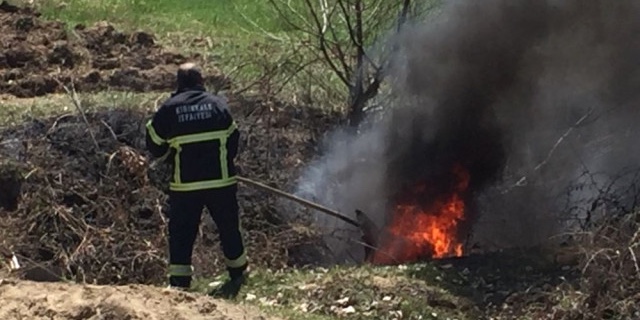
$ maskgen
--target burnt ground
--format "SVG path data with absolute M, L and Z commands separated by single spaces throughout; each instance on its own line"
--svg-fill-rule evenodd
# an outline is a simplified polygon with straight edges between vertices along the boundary
M 161 272 L 165 234 L 166 190 L 170 168 L 162 163 L 151 164 L 144 147 L 144 122 L 151 115 L 140 111 L 123 110 L 100 110 L 87 114 L 88 124 L 80 117 L 68 115 L 34 120 L 0 132 L 0 157 L 3 161 L 3 182 L 14 178 L 17 171 L 27 177 L 22 184 L 18 206 L 13 205 L 17 199 L 2 199 L 5 208 L 2 220 L 16 222 L 9 231 L 18 252 L 30 258 L 72 268 L 71 273 L 96 271 L 92 278 L 115 282 L 163 280 L 156 272 Z M 285 189 L 294 181 L 297 171 L 315 152 L 315 144 L 320 135 L 336 122 L 337 116 L 309 109 L 302 112 L 294 107 L 230 97 L 230 106 L 243 133 L 238 160 L 243 175 L 271 183 Z M 239 192 L 244 224 L 250 239 L 248 243 L 253 263 L 278 269 L 301 261 L 287 253 L 289 249 L 294 250 L 306 240 L 284 223 L 273 196 L 242 186 Z M 220 265 L 216 236 L 210 226 L 204 225 L 196 252 L 203 272 L 217 272 Z M 129 269 L 131 274 L 107 271 L 110 265 L 115 270 Z M 142 266 L 126 266 L 133 260 Z M 89 129 L 95 138 L 93 142 Z
M 167 207 L 165 194 L 170 169 L 164 164 L 151 164 L 144 149 L 143 123 L 149 115 L 138 111 L 106 110 L 87 114 L 88 126 L 81 117 L 66 116 L 35 120 L 0 132 L 1 184 L 16 189 L 18 185 L 11 183 L 18 174 L 25 176 L 18 198 L 5 195 L 1 201 L 5 209 L 0 212 L 5 238 L 19 255 L 63 269 L 65 275 L 77 276 L 101 283 L 154 282 L 163 281 Z M 244 175 L 273 183 L 286 188 L 300 166 L 313 152 L 313 142 L 323 129 L 331 124 L 331 116 L 312 112 L 299 113 L 292 107 L 272 106 L 268 112 L 245 113 L 254 108 L 269 108 L 244 101 L 238 104 L 231 102 L 243 133 L 239 162 Z M 274 197 L 242 186 L 240 192 L 243 226 L 247 230 L 249 253 L 254 264 L 271 268 L 281 268 L 300 262 L 287 251 L 313 239 L 299 234 L 281 220 Z M 195 263 L 203 273 L 211 274 L 221 271 L 222 264 L 215 232 L 210 225 L 204 224 L 199 238 Z M 311 128 L 306 123 L 314 123 L 319 127 Z M 89 129 L 95 138 L 93 142 Z
M 556 252 L 539 247 L 537 248 L 508 249 L 456 258 L 450 258 L 433 261 L 433 265 L 441 271 L 443 280 L 441 285 L 457 295 L 467 298 L 482 309 L 485 314 L 500 315 L 499 319 L 519 319 L 526 315 L 530 316 L 535 315 L 537 319 L 560 319 L 560 317 L 551 317 L 553 305 L 551 293 L 558 288 L 572 288 L 579 285 L 580 273 L 577 268 L 576 252 L 567 252 L 562 255 L 558 253 L 564 249 L 558 248 Z M 423 271 L 410 271 L 409 276 L 417 278 L 428 279 L 433 276 Z

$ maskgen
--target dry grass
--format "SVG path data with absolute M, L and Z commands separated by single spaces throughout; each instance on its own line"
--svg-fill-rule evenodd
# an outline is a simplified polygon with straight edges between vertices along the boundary
M 636 318 L 640 317 L 640 265 L 638 261 L 640 254 L 640 213 L 635 213 L 609 219 L 596 230 L 585 235 L 582 240 L 585 257 L 581 267 L 583 275 L 580 288 L 581 293 L 574 303 L 575 308 L 572 312 L 582 312 L 592 315 L 587 318 L 600 319 L 617 319 Z

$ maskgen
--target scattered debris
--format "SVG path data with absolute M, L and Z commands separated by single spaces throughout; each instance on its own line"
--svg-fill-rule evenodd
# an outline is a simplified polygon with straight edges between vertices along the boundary
M 162 283 L 165 279 L 165 254 L 167 210 L 166 189 L 170 173 L 167 165 L 145 166 L 144 132 L 140 128 L 149 115 L 139 111 L 123 110 L 100 110 L 87 113 L 88 126 L 81 117 L 71 116 L 35 120 L 0 132 L 0 141 L 17 138 L 30 143 L 17 149 L 18 158 L 0 166 L 0 171 L 14 163 L 26 164 L 25 171 L 32 171 L 28 179 L 22 181 L 22 197 L 16 208 L 5 220 L 7 237 L 18 254 L 37 262 L 61 267 L 67 277 L 101 283 Z M 259 107 L 249 102 L 232 101 L 243 136 L 239 163 L 247 173 L 286 185 L 294 173 L 291 161 L 309 156 L 302 135 L 312 139 L 320 129 L 295 124 L 319 123 L 313 110 L 303 114 L 287 107 L 273 108 L 274 112 L 293 117 L 315 117 L 315 121 L 297 120 L 286 128 L 269 128 L 269 114 L 261 115 L 262 122 L 257 124 L 257 118 L 243 116 L 247 109 Z M 314 236 L 297 233 L 277 212 L 274 196 L 251 188 L 240 188 L 239 195 L 249 252 L 253 264 L 277 268 L 286 267 L 295 257 L 288 254 L 287 249 L 300 243 L 314 243 Z M 219 248 L 215 226 L 203 225 L 195 251 L 197 274 L 214 274 L 222 271 L 223 261 Z M 17 156 L 10 150 L 0 147 L 0 158 Z M 281 154 L 277 158 L 265 153 L 266 148 Z M 93 131 L 99 150 L 87 133 Z
M 20 270 L 21 266 L 14 252 L 0 245 L 0 254 L 8 263 L 10 271 Z

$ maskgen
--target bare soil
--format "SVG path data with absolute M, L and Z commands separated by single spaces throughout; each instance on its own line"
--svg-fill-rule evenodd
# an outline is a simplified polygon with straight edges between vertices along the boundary
M 198 55 L 189 56 L 167 51 L 160 46 L 153 35 L 143 32 L 124 33 L 117 30 L 109 23 L 103 22 L 92 26 L 76 25 L 71 29 L 63 22 L 42 20 L 39 13 L 27 8 L 18 8 L 3 1 L 0 5 L 0 41 L 5 49 L 0 54 L 0 92 L 20 97 L 42 96 L 51 93 L 64 92 L 64 86 L 73 87 L 78 91 L 90 92 L 108 89 L 134 91 L 171 90 L 174 84 L 172 79 L 178 65 L 187 61 L 202 62 L 202 57 Z M 226 78 L 213 70 L 207 70 L 209 75 L 205 81 L 211 88 L 224 89 L 229 83 Z
M 0 306 L 0 318 L 8 320 L 17 319 L 33 319 L 78 320 L 82 319 L 99 320 L 113 319 L 132 320 L 136 319 L 153 320 L 175 319 L 180 320 L 230 320 L 241 319 L 256 320 L 279 319 L 264 315 L 254 308 L 235 305 L 225 301 L 215 300 L 200 294 L 171 291 L 157 287 L 141 285 L 111 286 L 83 285 L 74 285 L 63 283 L 47 283 L 5 280 L 0 283 L 0 295 L 2 299 Z

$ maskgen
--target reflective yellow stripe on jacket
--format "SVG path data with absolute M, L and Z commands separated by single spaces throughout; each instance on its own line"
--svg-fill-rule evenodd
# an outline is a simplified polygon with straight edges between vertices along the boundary
M 152 119 L 151 119 L 146 123 L 146 127 L 153 142 L 158 145 L 161 145 L 166 141 L 160 137 L 156 132 L 153 126 Z
M 210 188 L 219 188 L 229 186 L 236 183 L 236 177 L 229 177 L 229 170 L 227 164 L 227 150 L 226 145 L 228 137 L 232 134 L 237 127 L 234 121 L 230 127 L 224 130 L 213 131 L 174 137 L 168 140 L 169 145 L 176 150 L 174 162 L 174 178 L 170 185 L 170 189 L 174 191 L 191 191 Z M 181 146 L 185 144 L 205 141 L 220 140 L 220 155 L 219 159 L 222 175 L 220 179 L 183 183 L 181 180 L 180 165 L 180 158 Z

